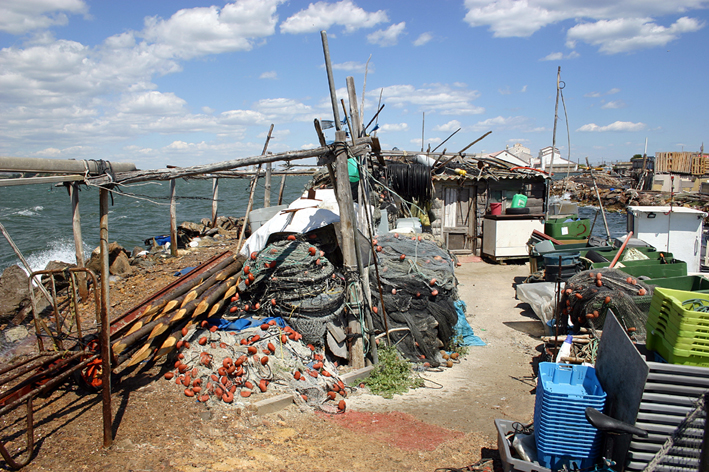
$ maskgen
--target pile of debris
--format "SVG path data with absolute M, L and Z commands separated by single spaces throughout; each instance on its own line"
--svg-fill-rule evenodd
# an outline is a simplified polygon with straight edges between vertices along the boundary
M 640 191 L 624 186 L 620 180 L 605 175 L 602 179 L 596 178 L 599 192 L 604 208 L 612 210 L 623 210 L 627 205 L 638 206 L 655 206 L 667 204 L 667 197 L 658 192 Z M 598 200 L 590 177 L 572 177 L 554 182 L 551 194 L 560 196 L 564 193 L 568 193 L 572 201 L 590 205 L 598 205 Z

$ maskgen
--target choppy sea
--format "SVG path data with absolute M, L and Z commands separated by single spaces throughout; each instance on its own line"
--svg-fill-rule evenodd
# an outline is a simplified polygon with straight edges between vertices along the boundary
M 0 221 L 34 270 L 42 270 L 51 259 L 75 263 L 75 253 L 72 229 L 71 202 L 66 188 L 49 184 L 6 187 L 0 187 Z M 126 187 L 124 192 L 138 195 L 134 197 L 114 192 L 113 203 L 109 202 L 109 242 L 115 241 L 130 251 L 136 246 L 144 247 L 144 240 L 158 235 L 169 234 L 169 182 L 153 182 Z M 203 218 L 210 218 L 212 210 L 212 179 L 196 180 L 178 180 L 176 185 L 178 225 L 184 221 L 198 222 Z M 79 196 L 82 237 L 86 256 L 99 245 L 99 190 L 82 186 Z M 219 179 L 218 215 L 240 217 L 244 216 L 249 196 L 249 179 Z M 282 203 L 289 203 L 301 195 L 310 177 L 304 176 L 288 176 Z M 0 236 L 0 272 L 9 266 L 20 262 L 4 237 Z M 260 178 L 254 200 L 254 208 L 261 208 L 263 204 L 263 179 Z M 271 204 L 276 205 L 281 178 L 275 175 L 272 181 Z

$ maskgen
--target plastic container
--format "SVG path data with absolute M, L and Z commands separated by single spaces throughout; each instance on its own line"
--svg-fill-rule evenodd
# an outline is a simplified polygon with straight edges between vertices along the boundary
M 509 442 L 505 437 L 514 431 L 513 425 L 514 421 L 499 419 L 494 420 L 498 435 L 497 444 L 504 472 L 552 472 L 549 468 L 544 467 L 535 462 L 526 461 L 519 459 L 513 458 Z
M 515 194 L 513 197 L 512 201 L 511 208 L 521 208 L 526 207 L 527 200 L 527 196 L 526 196 L 522 194 Z
M 572 239 L 570 240 L 581 239 L 586 239 L 590 236 L 591 228 L 591 223 L 589 219 L 575 219 L 571 221 L 566 221 L 570 218 L 558 218 L 545 221 L 545 234 L 559 240 Z
M 490 215 L 501 215 L 502 213 L 502 203 L 490 203 Z
M 702 276 L 681 276 L 677 277 L 670 277 L 645 280 L 644 282 L 650 285 L 655 285 L 659 287 L 687 291 L 700 291 L 709 290 L 709 279 Z
M 249 221 L 250 229 L 252 233 L 259 229 L 260 227 L 280 212 L 280 211 L 288 208 L 288 205 L 281 205 L 279 206 L 275 206 L 253 210 L 249 212 Z

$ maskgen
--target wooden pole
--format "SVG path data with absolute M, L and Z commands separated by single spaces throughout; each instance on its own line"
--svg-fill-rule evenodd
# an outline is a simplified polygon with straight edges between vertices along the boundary
M 341 249 L 346 276 L 357 271 L 357 259 L 355 243 L 356 233 L 354 210 L 348 172 L 347 153 L 342 146 L 338 146 L 336 153 L 336 168 L 338 192 L 338 202 L 340 217 Z M 361 337 L 361 326 L 359 320 L 359 305 L 363 302 L 358 284 L 354 284 L 354 290 L 347 290 L 348 302 L 352 308 L 349 314 L 350 318 L 348 322 L 350 334 L 354 335 L 350 347 L 350 365 L 354 368 L 360 368 L 364 367 L 363 343 Z M 340 143 L 344 143 L 346 139 L 345 131 L 337 131 L 335 140 Z
M 176 258 L 178 249 L 177 238 L 176 210 L 176 205 L 175 192 L 176 182 L 174 178 L 170 182 L 170 249 L 171 255 Z
M 424 150 L 424 139 L 425 121 L 425 112 L 423 112 L 422 121 L 422 135 L 421 148 L 421 152 L 425 151 Z
M 259 173 L 261 168 L 261 164 L 259 164 L 255 175 L 252 180 L 249 198 L 245 215 L 242 227 L 236 249 L 237 252 L 240 251 L 243 240 L 248 222 L 249 215 L 252 208 L 254 195 L 257 185 Z M 265 156 L 268 146 L 274 126 L 274 124 L 271 124 L 262 153 Z
M 87 172 L 92 175 L 96 175 L 100 173 L 101 169 L 98 161 L 38 158 L 16 157 L 0 157 L 0 171 L 15 172 L 65 173 L 72 174 Z M 108 163 L 114 172 L 121 172 L 132 171 L 136 169 L 135 165 L 131 163 Z
M 72 223 L 77 267 L 81 268 L 85 267 L 85 263 L 83 249 L 83 245 L 81 229 L 79 205 L 79 194 L 78 183 L 74 182 L 68 185 L 68 188 L 71 199 L 72 209 Z M 79 294 L 82 300 L 87 300 L 88 294 L 87 281 L 86 276 L 82 273 L 78 273 L 76 275 L 78 284 Z
M 559 95 L 560 91 L 559 87 L 560 83 L 560 65 L 557 72 L 556 95 L 555 112 L 553 130 L 552 146 L 549 173 L 550 179 L 547 181 L 546 196 L 544 205 L 545 209 L 545 219 L 548 219 L 549 213 L 548 204 L 551 186 L 553 185 L 553 180 L 550 178 L 553 174 L 553 168 L 556 138 L 556 132 L 558 116 L 558 111 Z M 545 167 L 544 156 L 542 156 L 541 167 L 543 171 Z
M 215 228 L 217 225 L 218 203 L 218 188 L 219 178 L 213 178 L 212 181 L 213 186 L 212 205 L 212 213 L 211 224 L 212 228 Z
M 101 272 L 100 276 L 101 284 L 101 303 L 100 318 L 102 327 L 101 334 L 101 353 L 103 366 L 102 379 L 103 414 L 104 424 L 103 433 L 104 447 L 108 447 L 112 444 L 111 411 L 111 382 L 110 351 L 109 318 L 110 297 L 109 286 L 108 213 L 108 203 L 109 189 L 100 188 L 100 240 Z
M 314 126 L 321 146 L 326 146 L 326 141 L 323 133 L 321 127 L 320 123 L 318 119 L 314 119 Z M 328 162 L 326 165 L 330 179 L 332 183 L 333 188 L 336 198 L 337 196 L 337 190 L 335 173 L 333 168 L 332 163 Z
M 326 31 L 322 30 L 321 34 L 324 56 L 329 88 L 334 119 L 334 124 L 337 132 L 341 130 L 341 125 L 339 115 L 334 78 L 333 74 Z
M 360 115 L 357 106 L 357 100 L 354 79 L 352 76 L 348 76 L 346 80 L 350 110 L 351 124 L 352 126 L 353 140 L 360 137 L 362 133 L 362 125 Z
M 270 163 L 266 163 L 266 168 L 264 184 L 264 208 L 267 208 L 271 206 L 270 203 L 271 183 L 272 163 L 268 162 Z
M 282 204 L 283 196 L 285 188 L 287 173 L 283 173 L 282 177 L 279 190 L 277 206 Z

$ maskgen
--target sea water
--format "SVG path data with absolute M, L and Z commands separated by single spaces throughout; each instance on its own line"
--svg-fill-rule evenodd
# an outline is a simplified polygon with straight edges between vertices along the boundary
M 75 249 L 72 228 L 71 202 L 66 187 L 51 184 L 0 187 L 0 221 L 33 270 L 42 270 L 51 259 L 75 264 Z M 170 230 L 169 207 L 169 182 L 149 182 L 122 187 L 124 193 L 113 192 L 113 201 L 109 200 L 108 230 L 110 243 L 115 241 L 130 251 L 136 246 L 145 247 L 144 241 L 154 236 L 168 234 Z M 188 221 L 199 223 L 202 218 L 211 218 L 212 206 L 212 179 L 181 179 L 176 181 L 177 224 Z M 99 244 L 99 189 L 82 186 L 79 195 L 79 206 L 84 253 L 86 258 Z M 218 191 L 218 216 L 243 217 L 247 208 L 250 179 L 220 179 Z M 288 176 L 282 203 L 289 203 L 302 195 L 309 176 Z M 19 261 L 8 242 L 0 235 L 0 271 Z M 259 179 L 254 199 L 254 209 L 263 207 L 263 179 Z M 275 175 L 272 180 L 271 204 L 276 206 L 281 177 Z

